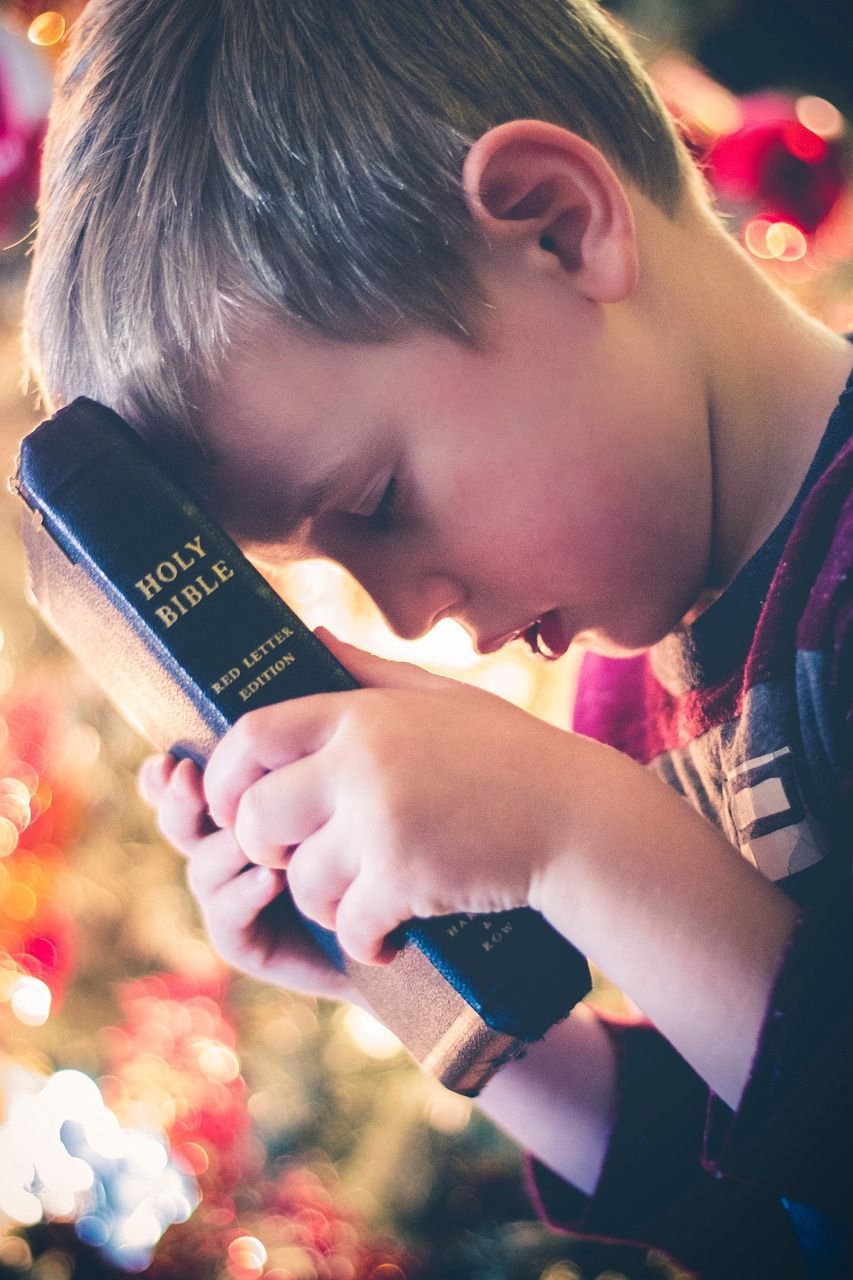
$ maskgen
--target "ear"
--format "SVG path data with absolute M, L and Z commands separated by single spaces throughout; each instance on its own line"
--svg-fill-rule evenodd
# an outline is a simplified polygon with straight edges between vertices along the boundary
M 534 255 L 534 260 L 552 270 L 555 264 L 572 275 L 577 288 L 589 299 L 604 303 L 624 300 L 634 289 L 638 276 L 637 246 L 633 212 L 624 186 L 600 151 L 579 136 L 559 126 L 536 120 L 514 120 L 492 128 L 473 145 L 463 165 L 463 183 L 469 211 L 491 249 L 516 249 Z

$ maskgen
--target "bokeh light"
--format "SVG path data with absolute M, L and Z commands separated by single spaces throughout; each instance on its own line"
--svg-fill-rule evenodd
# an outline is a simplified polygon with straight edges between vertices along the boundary
M 468 1125 L 472 1112 L 472 1103 L 468 1098 L 439 1087 L 432 1098 L 427 1111 L 428 1121 L 432 1128 L 446 1134 L 460 1134 Z
M 403 1049 L 400 1040 L 371 1014 L 355 1005 L 346 1010 L 343 1019 L 343 1025 L 348 1035 L 361 1051 L 369 1057 L 379 1060 L 387 1060 L 396 1056 Z
M 267 1250 L 261 1241 L 254 1236 L 242 1235 L 232 1241 L 228 1248 L 228 1258 L 231 1269 L 243 1272 L 261 1271 L 267 1259 Z
M 75 1232 L 83 1242 L 103 1249 L 129 1271 L 146 1267 L 161 1236 L 171 1223 L 187 1220 L 199 1200 L 194 1180 L 171 1164 L 167 1147 L 160 1136 L 121 1128 L 116 1117 L 106 1108 L 96 1082 L 80 1071 L 62 1070 L 45 1079 L 18 1070 L 15 1089 L 8 1089 L 8 1114 L 0 1129 L 0 1210 L 21 1227 L 34 1225 L 44 1218 L 75 1221 Z
M 240 1073 L 240 1064 L 239 1059 L 233 1050 L 224 1045 L 216 1043 L 201 1044 L 197 1048 L 197 1059 L 199 1068 L 209 1080 L 219 1083 L 229 1083 L 237 1079 Z
M 58 43 L 64 37 L 66 30 L 66 21 L 64 15 L 57 11 L 48 10 L 37 15 L 29 25 L 27 33 L 29 39 L 33 44 L 41 46 L 50 46 Z
M 40 979 L 24 975 L 17 980 L 12 989 L 10 1000 L 12 1011 L 17 1019 L 26 1026 L 37 1027 L 46 1023 L 50 1014 L 52 998 L 50 988 Z
M 804 127 L 820 138 L 829 140 L 841 137 L 845 129 L 844 119 L 840 111 L 831 103 L 825 99 L 814 95 L 805 95 L 798 98 L 795 103 L 796 117 Z
M 755 257 L 769 260 L 773 259 L 782 262 L 794 262 L 803 259 L 808 251 L 808 242 L 802 231 L 791 223 L 766 217 L 757 217 L 748 222 L 744 229 L 744 244 Z

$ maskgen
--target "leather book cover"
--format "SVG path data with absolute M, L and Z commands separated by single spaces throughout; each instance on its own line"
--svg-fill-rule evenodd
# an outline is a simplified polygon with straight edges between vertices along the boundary
M 306 694 L 355 688 L 357 683 L 285 603 L 203 508 L 167 471 L 138 434 L 110 409 L 81 397 L 33 430 L 23 441 L 13 487 L 32 511 L 24 521 L 30 593 L 49 625 L 89 669 L 125 717 L 161 750 L 192 758 L 202 767 L 216 742 L 245 710 Z M 355 964 L 342 953 L 332 933 L 306 921 L 306 926 L 334 963 L 346 970 L 380 1017 L 422 1065 L 449 1087 L 473 1095 L 502 1063 L 521 1054 L 588 993 L 590 982 L 586 961 L 536 911 L 520 909 L 488 917 L 464 915 L 408 922 L 399 955 L 385 968 Z

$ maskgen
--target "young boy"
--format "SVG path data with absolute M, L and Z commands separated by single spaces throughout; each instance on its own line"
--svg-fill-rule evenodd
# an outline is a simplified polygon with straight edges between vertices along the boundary
M 85 393 L 117 407 L 172 459 L 251 553 L 329 555 L 353 570 L 402 636 L 417 636 L 446 615 L 459 619 L 484 653 L 520 637 L 555 658 L 575 639 L 588 647 L 572 735 L 541 723 L 494 697 L 325 639 L 366 688 L 250 712 L 220 743 L 202 779 L 191 764 L 155 759 L 142 779 L 165 833 L 182 852 L 214 943 L 233 964 L 279 984 L 347 997 L 342 981 L 294 934 L 263 939 L 254 922 L 284 888 L 357 959 L 384 962 L 392 928 L 410 916 L 533 905 L 643 1008 L 649 1022 L 615 1027 L 583 1006 L 484 1090 L 482 1107 L 533 1153 L 538 1192 L 551 1215 L 576 1230 L 662 1246 L 705 1277 L 850 1275 L 843 1235 L 851 1220 L 849 1053 L 853 1036 L 850 924 L 851 716 L 851 345 L 798 312 L 758 274 L 719 223 L 652 87 L 612 25 L 589 0 L 296 0 L 89 0 L 64 63 L 48 145 L 27 323 L 31 353 L 49 407 Z

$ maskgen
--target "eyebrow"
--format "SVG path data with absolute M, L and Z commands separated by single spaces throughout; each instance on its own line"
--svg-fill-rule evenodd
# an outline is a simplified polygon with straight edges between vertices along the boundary
M 352 464 L 343 462 L 338 464 L 323 477 L 297 491 L 292 500 L 288 504 L 286 513 L 277 513 L 276 527 L 280 537 L 287 538 L 294 536 L 306 521 L 317 514 L 340 491 L 342 484 L 352 473 Z

